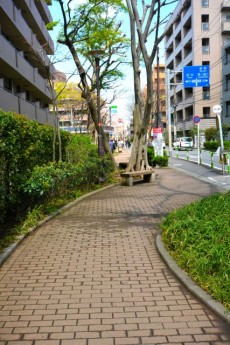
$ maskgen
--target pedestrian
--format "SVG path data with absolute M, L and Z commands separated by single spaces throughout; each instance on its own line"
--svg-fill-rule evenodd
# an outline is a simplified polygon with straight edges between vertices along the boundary
M 110 148 L 112 153 L 113 153 L 115 148 L 115 144 L 112 138 L 109 140 L 109 142 Z

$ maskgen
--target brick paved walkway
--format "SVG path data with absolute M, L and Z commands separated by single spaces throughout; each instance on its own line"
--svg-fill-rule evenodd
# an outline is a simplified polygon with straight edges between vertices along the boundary
M 160 218 L 173 209 L 215 192 L 215 187 L 196 180 L 172 169 L 158 169 L 158 176 L 155 184 L 137 184 L 132 187 L 117 186 L 107 189 L 82 200 L 72 208 L 48 222 L 33 234 L 26 238 L 1 268 L 0 274 L 0 345 L 91 345 L 160 344 L 189 345 L 193 344 L 208 345 L 230 344 L 230 326 L 223 322 L 190 294 L 173 276 L 160 257 L 156 249 L 154 238 Z

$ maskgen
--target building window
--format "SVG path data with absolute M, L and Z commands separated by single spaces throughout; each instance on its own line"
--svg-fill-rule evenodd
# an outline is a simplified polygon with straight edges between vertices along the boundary
M 210 53 L 209 38 L 202 38 L 202 54 L 208 54 Z
M 229 74 L 227 75 L 226 76 L 226 86 L 225 91 L 229 91 L 230 89 L 230 74 Z
M 230 15 L 226 15 L 224 19 L 226 22 L 230 22 Z
M 230 117 L 230 101 L 226 102 L 226 112 L 225 117 Z
M 209 0 L 201 0 L 201 6 L 204 8 L 208 8 L 209 6 Z
M 210 65 L 210 61 L 202 61 L 202 65 Z
M 203 99 L 205 100 L 209 100 L 210 98 L 210 88 L 208 87 L 203 87 Z
M 210 118 L 210 107 L 203 107 L 203 118 Z
M 3 87 L 7 90 L 12 92 L 12 79 L 5 77 L 3 81 Z
M 202 15 L 201 18 L 201 27 L 202 31 L 208 31 L 209 29 L 209 15 Z
M 230 48 L 229 48 L 225 50 L 225 64 L 230 64 Z

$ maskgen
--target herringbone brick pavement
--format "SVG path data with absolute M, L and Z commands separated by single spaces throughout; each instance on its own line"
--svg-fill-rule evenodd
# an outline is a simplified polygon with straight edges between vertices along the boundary
M 207 345 L 230 344 L 230 327 L 188 292 L 168 269 L 157 252 L 154 238 L 157 232 L 160 219 L 170 211 L 183 205 L 199 199 L 215 192 L 215 187 L 194 179 L 172 169 L 158 169 L 155 184 L 136 184 L 132 187 L 115 186 L 92 195 L 80 201 L 73 207 L 49 221 L 23 241 L 1 268 L 0 275 L 0 345 L 122 345 L 157 344 L 190 345 L 194 344 Z

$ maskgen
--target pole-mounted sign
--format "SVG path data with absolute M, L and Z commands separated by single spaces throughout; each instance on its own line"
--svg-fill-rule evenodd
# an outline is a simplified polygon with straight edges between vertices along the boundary
M 183 71 L 183 82 L 184 88 L 201 87 L 209 87 L 210 85 L 210 66 L 208 65 L 203 65 L 199 66 L 184 66 Z
M 220 105 L 214 105 L 213 108 L 213 112 L 216 114 L 220 114 L 222 109 Z

